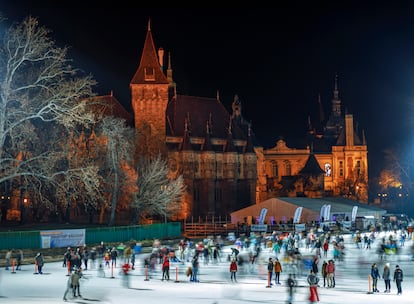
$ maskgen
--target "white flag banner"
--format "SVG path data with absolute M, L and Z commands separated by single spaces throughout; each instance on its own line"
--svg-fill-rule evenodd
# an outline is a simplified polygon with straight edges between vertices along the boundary
M 321 207 L 319 221 L 324 221 L 325 219 L 325 214 L 326 204 L 325 204 Z
M 330 221 L 330 213 L 331 205 L 329 204 L 327 205 L 326 205 L 324 217 L 325 219 L 325 221 Z
M 265 216 L 266 216 L 267 210 L 266 208 L 262 208 L 259 219 L 259 224 L 262 224 L 260 225 L 264 224 Z
M 295 212 L 293 222 L 295 224 L 300 222 L 300 219 L 303 207 L 298 207 Z
M 353 223 L 356 219 L 357 212 L 358 208 L 358 206 L 354 206 L 352 210 L 351 222 L 352 221 Z

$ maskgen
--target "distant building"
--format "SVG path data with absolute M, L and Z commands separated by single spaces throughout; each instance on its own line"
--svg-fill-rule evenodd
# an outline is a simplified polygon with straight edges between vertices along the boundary
M 160 152 L 167 158 L 172 175 L 183 175 L 187 188 L 187 192 L 184 198 L 184 213 L 176 216 L 180 218 L 215 216 L 229 216 L 232 212 L 261 202 L 273 197 L 295 197 L 320 198 L 326 196 L 339 196 L 351 198 L 363 202 L 368 201 L 368 151 L 364 133 L 360 134 L 352 114 L 343 115 L 339 95 L 337 79 L 335 79 L 331 113 L 326 121 L 319 98 L 319 116 L 313 124 L 310 117 L 308 123 L 308 130 L 304 130 L 304 139 L 289 148 L 286 140 L 279 140 L 273 148 L 265 149 L 257 142 L 251 124 L 245 120 L 242 114 L 242 103 L 236 94 L 233 99 L 231 113 L 222 105 L 219 94 L 213 98 L 180 95 L 174 82 L 170 56 L 164 59 L 164 49 L 160 48 L 156 51 L 149 23 L 139 66 L 132 78 L 130 85 L 134 126 L 138 134 L 137 155 L 154 155 Z
M 254 135 L 250 124 L 242 117 L 242 107 L 239 99 L 236 95 L 232 104 L 232 111 L 230 115 L 221 102 L 219 95 L 213 98 L 178 95 L 172 75 L 171 61 L 169 56 L 167 69 L 164 65 L 164 49 L 159 49 L 157 54 L 149 25 L 139 66 L 130 83 L 133 110 L 135 119 L 135 128 L 138 134 L 138 153 L 152 155 L 161 151 L 168 160 L 172 174 L 183 175 L 187 188 L 187 194 L 184 200 L 186 213 L 182 217 L 217 216 L 224 216 L 235 210 L 254 204 L 256 199 L 257 163 L 257 158 L 254 148 Z
M 340 100 L 337 79 L 335 79 L 331 113 L 325 121 L 320 99 L 318 101 L 319 106 L 318 117 L 315 124 L 309 117 L 307 137 L 301 142 L 296 143 L 296 148 L 288 147 L 286 140 L 278 140 L 273 148 L 263 150 L 258 163 L 258 202 L 272 197 L 289 196 L 321 197 L 326 196 L 338 196 L 351 198 L 363 202 L 368 202 L 368 149 L 364 133 L 360 132 L 352 114 L 343 114 L 341 110 L 342 105 Z

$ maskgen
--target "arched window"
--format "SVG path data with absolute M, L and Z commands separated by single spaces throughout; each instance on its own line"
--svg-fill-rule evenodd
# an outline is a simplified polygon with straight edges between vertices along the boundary
M 286 174 L 284 175 L 288 176 L 291 176 L 291 165 L 289 161 L 285 161 L 285 172 Z
M 332 172 L 331 171 L 331 165 L 329 163 L 325 163 L 324 168 L 325 166 L 325 176 L 331 176 Z
M 272 166 L 272 171 L 273 177 L 278 177 L 279 175 L 278 171 L 278 167 L 277 163 L 273 163 Z

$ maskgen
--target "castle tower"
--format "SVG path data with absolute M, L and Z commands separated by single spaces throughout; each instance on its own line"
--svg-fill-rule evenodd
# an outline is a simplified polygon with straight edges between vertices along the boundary
M 145 41 L 140 63 L 138 68 L 130 83 L 131 97 L 135 120 L 134 120 L 137 137 L 139 153 L 143 153 L 152 155 L 161 152 L 165 152 L 166 126 L 166 120 L 165 115 L 168 102 L 168 95 L 170 83 L 162 70 L 163 54 L 163 49 L 160 50 L 158 59 L 151 32 L 150 22 L 148 22 L 148 28 Z

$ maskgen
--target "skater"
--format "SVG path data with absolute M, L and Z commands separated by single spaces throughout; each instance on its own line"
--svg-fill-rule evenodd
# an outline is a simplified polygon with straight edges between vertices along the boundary
M 39 252 L 35 257 L 35 262 L 37 266 L 37 270 L 38 274 L 43 274 L 42 269 L 43 271 L 44 262 L 43 258 L 42 253 Z
M 377 289 L 377 284 L 378 280 L 380 277 L 379 271 L 376 263 L 373 263 L 371 269 L 372 287 L 372 291 L 375 292 L 379 292 L 378 287 Z
M 384 266 L 383 273 L 383 277 L 385 285 L 385 289 L 384 293 L 390 293 L 391 286 L 390 283 L 391 279 L 390 264 L 388 263 L 387 262 Z
M 236 262 L 235 258 L 232 258 L 230 265 L 231 280 L 233 283 L 233 279 L 237 284 L 236 274 L 238 270 L 237 262 Z
M 403 280 L 403 272 L 400 268 L 399 265 L 396 265 L 396 267 L 394 273 L 393 279 L 396 284 L 397 288 L 397 295 L 401 295 L 402 293 L 402 288 L 401 283 Z
M 313 271 L 314 270 L 310 270 L 310 273 L 307 278 L 307 281 L 310 287 L 310 292 L 309 299 L 310 303 L 314 303 L 319 301 L 318 291 L 317 289 L 319 280 L 318 278 Z
M 162 280 L 163 282 L 165 278 L 168 282 L 170 278 L 169 272 L 170 266 L 170 264 L 168 256 L 164 256 L 164 260 L 162 266 Z
M 296 283 L 292 274 L 290 273 L 287 280 L 288 292 L 288 299 L 287 303 L 290 304 L 294 303 L 293 302 L 294 287 L 296 284 Z
M 282 266 L 278 258 L 275 258 L 274 266 L 275 278 L 275 283 L 276 285 L 280 285 L 280 274 L 282 271 Z

